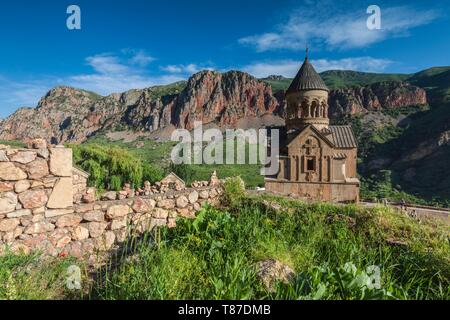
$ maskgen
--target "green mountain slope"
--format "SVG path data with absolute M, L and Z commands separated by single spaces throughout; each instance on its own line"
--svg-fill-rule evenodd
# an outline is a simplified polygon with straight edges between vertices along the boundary
M 435 103 L 445 103 L 450 102 L 450 67 L 434 67 L 415 74 L 406 80 L 413 84 L 423 88 L 427 90 L 430 99 Z
M 321 73 L 321 76 L 329 87 L 331 89 L 347 88 L 348 87 L 369 85 L 375 83 L 389 81 L 404 81 L 410 76 L 403 74 L 392 74 L 370 73 L 351 71 L 344 71 L 337 70 L 333 71 L 328 71 Z
M 334 90 L 335 89 L 357 86 L 362 86 L 380 82 L 391 81 L 404 81 L 411 77 L 411 75 L 405 74 L 392 74 L 370 73 L 342 70 L 334 70 L 330 71 L 326 71 L 320 74 L 322 78 L 330 89 Z M 261 79 L 272 86 L 274 92 L 281 90 L 287 90 L 292 80 L 291 78 L 286 78 L 279 76 L 272 76 L 263 79 Z

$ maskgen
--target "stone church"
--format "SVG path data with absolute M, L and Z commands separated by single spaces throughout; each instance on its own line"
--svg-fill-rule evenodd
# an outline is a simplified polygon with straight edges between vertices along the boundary
M 360 183 L 357 177 L 357 144 L 351 126 L 338 126 L 330 125 L 328 114 L 328 101 L 329 89 L 306 57 L 304 63 L 286 93 L 287 108 L 286 119 L 286 126 L 281 128 L 279 166 L 279 171 L 277 175 L 266 178 L 266 191 L 277 194 L 322 201 L 337 202 L 359 202 L 359 195 Z

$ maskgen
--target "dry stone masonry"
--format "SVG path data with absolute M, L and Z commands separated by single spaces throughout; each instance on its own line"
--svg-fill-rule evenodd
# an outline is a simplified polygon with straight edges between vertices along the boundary
M 31 142 L 28 149 L 16 149 L 0 144 L 0 254 L 8 251 L 29 253 L 35 251 L 40 251 L 49 256 L 73 256 L 79 258 L 86 258 L 94 264 L 100 253 L 109 251 L 122 243 L 130 236 L 139 235 L 156 227 L 162 226 L 175 227 L 177 218 L 195 218 L 196 214 L 206 202 L 216 205 L 223 191 L 217 176 L 213 175 L 211 182 L 194 183 L 199 188 L 187 188 L 182 180 L 173 174 L 154 186 L 146 181 L 144 189 L 132 190 L 130 185 L 125 185 L 122 192 L 107 192 L 97 200 L 96 190 L 87 186 L 88 174 L 72 166 L 72 150 L 61 146 L 47 146 L 44 140 L 37 139 Z

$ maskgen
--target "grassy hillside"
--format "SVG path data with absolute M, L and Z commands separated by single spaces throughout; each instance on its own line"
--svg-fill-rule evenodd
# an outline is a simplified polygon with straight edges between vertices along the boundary
M 450 67 L 434 67 L 436 68 L 431 68 L 418 73 L 410 77 L 408 81 L 415 85 L 419 86 L 427 90 L 428 95 L 431 99 L 433 103 L 438 104 L 444 104 L 450 102 Z
M 270 77 L 268 78 L 262 79 L 263 81 L 271 86 L 274 93 L 278 92 L 279 91 L 284 90 L 284 91 L 288 89 L 293 79 L 289 78 L 279 77 Z
M 328 87 L 332 90 L 342 88 L 357 86 L 362 86 L 385 81 L 404 81 L 411 77 L 411 75 L 403 74 L 392 74 L 372 73 L 338 70 L 334 70 L 332 71 L 327 71 L 320 74 L 320 75 Z M 276 79 L 276 76 L 271 78 L 261 79 L 272 86 L 274 92 L 282 90 L 287 90 L 293 79 L 283 78 Z
M 97 156 L 91 152 L 85 152 L 83 157 L 77 155 L 78 150 L 85 150 L 92 146 L 96 149 L 102 149 L 101 153 L 107 150 L 110 154 L 113 149 L 119 154 L 126 155 L 133 162 L 145 167 L 150 167 L 159 172 L 158 177 L 173 171 L 189 184 L 195 181 L 208 181 L 215 170 L 220 178 L 224 178 L 236 176 L 240 176 L 246 181 L 248 188 L 253 188 L 264 185 L 264 177 L 260 175 L 260 165 L 208 165 L 204 164 L 200 165 L 184 165 L 172 166 L 170 160 L 171 152 L 176 143 L 170 142 L 158 142 L 144 138 L 139 138 L 135 141 L 131 142 L 124 142 L 123 140 L 113 141 L 104 135 L 100 135 L 90 139 L 80 147 L 74 146 L 76 163 L 92 174 L 93 170 L 89 166 L 89 160 Z M 245 153 L 248 160 L 249 149 L 247 144 Z M 100 183 L 105 189 L 109 182 Z M 126 174 L 120 174 L 121 177 L 126 176 Z M 91 178 L 93 183 L 96 178 Z M 224 151 L 227 150 L 224 143 Z M 121 178 L 122 182 L 127 179 Z M 153 182 L 155 179 L 148 179 Z M 235 153 L 237 156 L 237 149 Z M 107 175 L 101 175 L 102 177 Z
M 337 70 L 335 71 L 327 71 L 320 74 L 323 79 L 329 88 L 333 90 L 334 89 L 344 88 L 356 86 L 363 86 L 375 83 L 389 81 L 402 81 L 406 80 L 410 76 L 403 74 L 393 74 L 371 73 L 360 72 L 350 71 L 341 71 Z
M 162 97 L 170 95 L 179 94 L 186 86 L 187 82 L 185 81 L 180 81 L 175 83 L 167 85 L 159 86 L 155 86 L 151 88 L 151 97 L 156 100 Z
M 342 70 L 338 70 L 326 71 L 320 74 L 322 78 L 331 90 L 357 86 L 363 86 L 375 83 L 390 81 L 406 81 L 418 86 L 426 89 L 432 97 L 444 97 L 445 99 L 439 102 L 448 102 L 450 94 L 450 67 L 435 67 L 413 74 L 396 74 L 370 73 Z M 261 79 L 272 86 L 274 92 L 281 90 L 287 90 L 293 79 L 272 77 Z
M 46 264 L 44 271 L 38 256 L 27 258 L 12 255 L 0 259 L 0 299 L 74 298 L 99 299 L 277 299 L 450 299 L 450 253 L 448 241 L 448 228 L 435 223 L 419 222 L 381 207 L 369 210 L 351 206 L 337 206 L 325 204 L 308 205 L 303 203 L 275 198 L 246 197 L 237 188 L 229 188 L 225 198 L 233 199 L 231 205 L 218 209 L 207 207 L 200 212 L 196 220 L 178 220 L 178 228 L 149 233 L 141 242 L 130 240 L 131 251 L 111 262 L 111 269 L 98 271 L 98 280 L 91 284 L 84 278 L 84 294 L 78 291 L 67 292 L 61 280 L 62 268 L 69 263 L 64 260 Z M 295 271 L 290 283 L 275 283 L 272 291 L 266 289 L 257 275 L 257 263 L 267 259 L 274 259 L 291 267 Z M 372 265 L 380 269 L 379 287 L 369 286 L 371 271 Z
M 450 128 L 450 105 L 445 105 L 438 107 L 434 107 L 427 111 L 421 112 L 413 116 L 410 125 L 405 128 L 400 129 L 398 134 L 382 144 L 374 145 L 367 158 L 366 163 L 379 158 L 390 159 L 385 169 L 391 171 L 392 184 L 397 190 L 401 190 L 431 202 L 445 204 L 447 207 L 450 203 L 450 181 L 447 177 L 450 173 L 450 149 L 445 140 L 445 134 Z M 410 158 L 412 154 L 416 154 L 414 158 Z M 372 175 L 372 171 L 367 172 Z

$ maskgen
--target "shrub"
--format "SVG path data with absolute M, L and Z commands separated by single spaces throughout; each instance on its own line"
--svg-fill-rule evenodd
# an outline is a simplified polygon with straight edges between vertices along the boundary
M 195 170 L 193 166 L 191 165 L 182 164 L 176 165 L 172 164 L 170 168 L 171 171 L 173 172 L 187 183 L 192 183 L 196 176 Z
M 224 194 L 222 199 L 223 205 L 227 206 L 234 207 L 240 202 L 245 195 L 245 184 L 243 180 L 239 177 L 232 177 L 226 179 L 224 185 Z
M 155 168 L 149 164 L 143 164 L 139 158 L 123 148 L 116 146 L 104 146 L 96 144 L 87 144 L 85 145 L 76 145 L 70 146 L 73 150 L 75 164 L 90 173 L 89 184 L 96 187 L 101 190 L 106 189 L 120 190 L 124 183 L 129 183 L 135 188 L 143 185 L 144 180 L 148 180 L 154 182 L 161 180 L 164 172 L 159 168 Z
M 123 183 L 121 177 L 115 175 L 111 177 L 110 184 L 110 190 L 119 191 L 122 189 Z
M 148 181 L 152 183 L 153 184 L 157 182 L 162 180 L 164 177 L 164 172 L 161 168 L 152 166 L 149 164 L 144 164 L 143 167 L 143 181 Z

